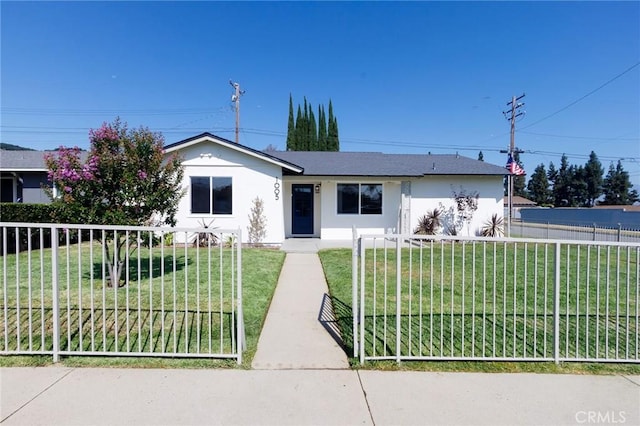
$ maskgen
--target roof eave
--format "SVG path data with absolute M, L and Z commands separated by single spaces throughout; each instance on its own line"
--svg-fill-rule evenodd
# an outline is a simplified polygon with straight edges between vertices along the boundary
M 0 172 L 48 172 L 48 169 L 44 168 L 12 168 L 1 166 L 0 167 Z
M 281 167 L 296 173 L 301 173 L 305 170 L 301 167 L 265 153 L 246 146 L 242 145 L 236 143 L 206 132 L 185 140 L 168 145 L 165 148 L 165 153 L 170 153 L 199 143 L 205 141 L 213 142 L 223 146 L 263 160 Z

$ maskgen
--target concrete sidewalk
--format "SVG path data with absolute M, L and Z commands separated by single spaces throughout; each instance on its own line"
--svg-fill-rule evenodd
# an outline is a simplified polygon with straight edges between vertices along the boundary
M 400 372 L 329 370 L 194 370 L 67 368 L 44 367 L 40 368 L 0 368 L 0 421 L 4 425 L 334 425 L 524 425 L 640 424 L 640 377 L 515 374 Z

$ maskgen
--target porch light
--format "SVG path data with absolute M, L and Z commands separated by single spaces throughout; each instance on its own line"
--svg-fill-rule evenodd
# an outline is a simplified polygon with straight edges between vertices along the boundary
M 320 193 L 320 189 L 321 185 L 320 184 L 316 184 L 314 187 L 314 189 L 316 194 Z

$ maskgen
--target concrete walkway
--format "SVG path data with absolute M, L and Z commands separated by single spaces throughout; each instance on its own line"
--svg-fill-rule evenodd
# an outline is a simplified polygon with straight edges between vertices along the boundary
M 346 354 L 336 339 L 337 329 L 331 327 L 334 317 L 332 308 L 327 294 L 328 290 L 321 264 L 318 255 L 310 248 L 305 252 L 288 252 L 277 285 L 259 340 L 257 351 L 252 363 L 253 369 L 345 369 L 349 367 Z

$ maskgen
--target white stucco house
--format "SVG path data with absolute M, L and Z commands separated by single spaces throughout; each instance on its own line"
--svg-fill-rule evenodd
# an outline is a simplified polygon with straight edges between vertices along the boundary
M 494 214 L 503 216 L 503 177 L 507 172 L 505 168 L 457 155 L 389 154 L 370 152 L 261 152 L 208 133 L 204 133 L 166 146 L 166 155 L 178 154 L 183 158 L 185 195 L 180 203 L 177 218 L 177 226 L 192 227 L 205 223 L 223 229 L 241 229 L 246 242 L 252 199 L 262 198 L 267 224 L 267 233 L 263 243 L 278 244 L 287 238 L 317 238 L 331 240 L 351 239 L 353 225 L 362 233 L 404 232 L 412 233 L 420 217 L 429 209 L 453 206 L 452 192 L 461 190 L 478 194 L 478 207 L 466 232 L 472 235 Z

